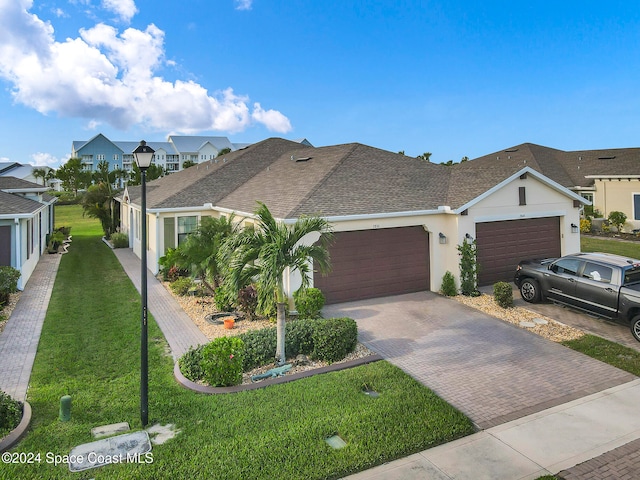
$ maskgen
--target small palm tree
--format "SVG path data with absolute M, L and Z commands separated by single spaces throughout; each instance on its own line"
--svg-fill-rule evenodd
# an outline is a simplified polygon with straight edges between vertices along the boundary
M 222 271 L 221 261 L 219 261 L 219 252 L 223 243 L 238 233 L 240 229 L 240 223 L 235 221 L 235 215 L 231 214 L 228 218 L 222 217 L 218 218 L 206 217 L 202 218 L 200 225 L 196 231 L 190 234 L 185 241 L 178 248 L 181 252 L 181 257 L 185 263 L 177 266 L 186 268 L 196 277 L 200 279 L 207 289 L 214 293 L 219 284 Z
M 284 290 L 284 275 L 286 268 L 292 272 L 297 270 L 301 275 L 303 288 L 309 287 L 309 276 L 311 272 L 309 260 L 324 274 L 330 270 L 329 254 L 325 243 L 331 239 L 330 224 L 320 217 L 301 217 L 292 226 L 277 222 L 265 204 L 258 202 L 259 206 L 255 213 L 257 217 L 255 228 L 248 228 L 232 242 L 228 243 L 225 247 L 230 259 L 230 274 L 228 278 L 235 289 L 241 288 L 252 279 L 256 281 L 258 292 L 258 309 L 262 311 L 268 310 L 271 305 L 276 304 L 277 336 L 276 359 L 279 364 L 285 363 L 285 307 L 287 300 Z M 306 235 L 315 232 L 323 234 L 321 244 L 304 245 L 299 242 Z

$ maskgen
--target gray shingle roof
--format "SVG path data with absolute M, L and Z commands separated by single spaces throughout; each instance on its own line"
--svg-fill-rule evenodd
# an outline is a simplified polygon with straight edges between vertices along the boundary
M 586 177 L 590 175 L 640 175 L 640 148 L 607 149 L 599 150 L 564 151 L 529 143 L 525 143 L 460 164 L 455 167 L 459 173 L 472 180 L 483 175 L 485 171 L 513 173 L 524 166 L 529 166 L 558 183 L 568 188 L 593 186 L 594 180 Z
M 43 190 L 43 189 L 47 191 L 48 187 L 38 184 L 21 179 L 11 176 L 0 176 L 0 190 Z
M 43 205 L 37 201 L 17 195 L 0 191 L 0 215 L 18 215 L 31 214 L 37 212 Z
M 567 152 L 527 143 L 453 166 L 435 164 L 356 143 L 323 147 L 314 147 L 278 138 L 272 138 L 226 155 L 222 159 L 212 160 L 149 183 L 147 204 L 150 209 L 195 208 L 208 204 L 248 213 L 255 211 L 257 201 L 264 202 L 277 218 L 296 218 L 303 215 L 337 216 L 432 210 L 445 205 L 457 210 L 525 167 L 530 167 L 566 187 L 586 185 L 593 181 L 583 176 L 603 172 L 610 174 L 640 174 L 640 149 L 626 149 L 574 152 Z M 132 202 L 137 203 L 140 187 L 131 187 L 129 191 Z M 613 155 L 616 159 L 602 159 Z

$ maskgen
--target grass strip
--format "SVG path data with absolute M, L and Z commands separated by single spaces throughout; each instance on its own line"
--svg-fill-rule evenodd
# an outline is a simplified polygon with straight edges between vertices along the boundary
M 60 214 L 57 219 L 73 226 L 73 242 L 68 254 L 63 256 L 43 329 L 28 394 L 34 415 L 30 432 L 15 450 L 39 456 L 40 461 L 29 464 L 1 465 L 0 479 L 128 478 L 133 479 L 195 478 L 218 479 L 292 479 L 337 478 L 473 433 L 472 422 L 436 395 L 386 361 L 248 392 L 213 396 L 202 395 L 180 388 L 172 377 L 173 361 L 167 353 L 167 344 L 152 317 L 149 326 L 149 414 L 151 423 L 174 424 L 182 432 L 163 445 L 153 446 L 153 463 L 112 465 L 73 475 L 66 464 L 55 465 L 47 460 L 51 455 L 67 456 L 73 447 L 93 440 L 90 435 L 91 427 L 127 421 L 134 430 L 139 429 L 139 296 L 110 249 L 95 235 L 95 227 L 72 222 Z M 72 395 L 72 413 L 70 422 L 58 422 L 59 398 L 64 395 Z M 332 450 L 323 440 L 336 432 L 348 443 L 344 449 Z M 361 391 L 365 384 L 381 394 L 373 399 Z
M 625 346 L 619 344 L 594 335 L 586 334 L 578 339 L 565 341 L 561 343 L 570 348 L 635 375 L 640 376 L 640 352 Z
M 583 235 L 581 238 L 581 252 L 602 252 L 614 254 L 636 259 L 640 257 L 640 244 L 626 242 L 610 239 L 597 238 Z

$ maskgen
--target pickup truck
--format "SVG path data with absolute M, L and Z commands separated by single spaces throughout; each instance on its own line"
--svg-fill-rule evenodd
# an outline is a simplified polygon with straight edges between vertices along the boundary
M 547 299 L 596 314 L 596 315 L 628 324 L 635 339 L 640 341 L 640 260 L 605 253 L 579 253 L 557 258 L 521 261 L 517 266 L 514 281 L 525 301 L 533 303 Z

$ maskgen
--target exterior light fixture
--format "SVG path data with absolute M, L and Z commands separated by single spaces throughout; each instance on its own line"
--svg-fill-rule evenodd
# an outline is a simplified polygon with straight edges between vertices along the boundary
M 447 243 L 447 239 L 446 235 L 444 235 L 441 231 L 439 234 L 439 243 L 441 244 L 445 244 Z
M 574 233 L 578 233 L 579 231 L 579 226 L 573 223 L 571 225 L 571 232 Z
M 472 242 L 473 238 L 468 232 L 467 234 L 466 232 L 465 237 L 467 240 L 471 240 Z
M 140 391 L 140 408 L 141 422 L 144 428 L 148 423 L 148 309 L 147 278 L 147 233 L 146 210 L 146 171 L 150 166 L 155 151 L 147 145 L 143 139 L 133 153 L 137 164 L 141 172 L 141 255 L 141 341 L 141 368 Z

